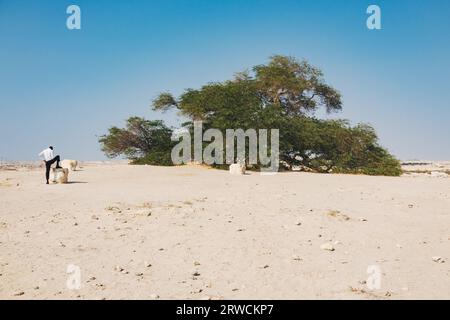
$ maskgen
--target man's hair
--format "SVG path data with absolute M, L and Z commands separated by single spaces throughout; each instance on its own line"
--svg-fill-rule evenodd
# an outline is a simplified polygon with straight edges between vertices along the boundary
M 50 146 L 49 149 L 53 150 L 53 146 Z

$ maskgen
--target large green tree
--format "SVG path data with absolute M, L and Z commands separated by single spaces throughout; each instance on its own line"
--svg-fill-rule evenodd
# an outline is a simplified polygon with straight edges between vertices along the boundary
M 154 110 L 164 111 L 175 108 L 191 120 L 185 125 L 192 130 L 192 121 L 203 120 L 204 129 L 213 128 L 222 130 L 224 134 L 226 129 L 280 129 L 280 160 L 283 167 L 289 170 L 295 168 L 320 172 L 345 172 L 384 175 L 399 175 L 401 171 L 399 163 L 389 152 L 380 146 L 374 128 L 363 123 L 353 127 L 345 120 L 323 120 L 315 118 L 315 111 L 322 107 L 326 112 L 339 112 L 342 108 L 342 101 L 340 93 L 326 82 L 321 71 L 304 60 L 300 61 L 291 57 L 277 55 L 270 58 L 267 64 L 258 65 L 247 71 L 237 73 L 232 80 L 207 84 L 198 89 L 187 89 L 178 98 L 167 92 L 162 93 L 153 100 L 152 106 Z M 124 155 L 137 163 L 167 164 L 170 160 L 170 150 L 174 143 L 170 141 L 171 130 L 158 121 L 149 121 L 139 118 L 130 118 L 125 129 L 112 127 L 107 135 L 101 137 L 100 141 L 106 154 L 111 157 Z
M 345 121 L 327 121 L 314 118 L 315 111 L 322 107 L 326 112 L 336 112 L 342 109 L 341 93 L 325 82 L 322 71 L 303 60 L 301 61 L 291 57 L 277 55 L 270 58 L 267 64 L 254 66 L 250 71 L 237 73 L 232 80 L 219 83 L 209 83 L 198 89 L 187 89 L 178 98 L 165 91 L 153 100 L 153 110 L 165 111 L 171 108 L 176 108 L 185 116 L 193 120 L 202 120 L 205 127 L 217 128 L 222 130 L 240 128 L 244 129 L 276 128 L 280 129 L 280 158 L 287 169 L 291 169 L 296 166 L 305 169 L 323 172 L 353 172 L 357 173 L 397 175 L 401 173 L 398 161 L 378 144 L 378 139 L 373 128 L 367 125 L 359 125 L 352 127 Z

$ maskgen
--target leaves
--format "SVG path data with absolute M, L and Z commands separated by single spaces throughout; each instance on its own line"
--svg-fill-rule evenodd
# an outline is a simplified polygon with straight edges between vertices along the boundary
M 123 155 L 130 159 L 134 160 L 145 157 L 152 152 L 168 153 L 170 158 L 170 151 L 173 145 L 171 140 L 172 130 L 165 126 L 163 122 L 159 120 L 151 121 L 138 117 L 130 117 L 126 123 L 126 128 L 123 129 L 115 127 L 111 127 L 108 134 L 100 137 L 99 141 L 102 147 L 102 150 L 108 157 L 113 158 Z
M 174 107 L 177 107 L 178 104 L 174 97 L 170 93 L 164 92 L 165 93 L 161 93 L 158 97 L 154 99 L 152 103 L 154 111 L 155 110 L 166 111 Z
M 281 107 L 284 112 L 289 115 L 302 115 L 315 111 L 321 106 L 325 107 L 327 112 L 342 110 L 341 96 L 339 92 L 324 82 L 321 70 L 309 64 L 306 60 L 300 61 L 294 58 L 277 55 L 272 57 L 267 65 L 260 65 L 253 68 L 255 75 L 254 79 L 263 101 L 275 104 Z
M 338 91 L 325 82 L 322 71 L 306 61 L 279 55 L 271 56 L 267 64 L 258 65 L 249 70 L 235 74 L 233 80 L 206 84 L 198 89 L 187 89 L 177 98 L 167 92 L 163 92 L 152 101 L 153 110 L 165 111 L 174 108 L 193 121 L 202 119 L 204 130 L 215 128 L 225 133 L 226 129 L 280 129 L 280 156 L 281 164 L 290 170 L 296 167 L 304 170 L 320 172 L 336 172 L 391 175 L 399 175 L 401 171 L 398 160 L 378 144 L 378 138 L 373 128 L 365 124 L 360 124 L 353 127 L 345 120 L 321 120 L 314 118 L 314 112 L 323 107 L 328 113 L 342 110 L 342 97 Z M 111 127 L 108 134 L 100 138 L 102 149 L 110 158 L 123 155 L 137 163 L 170 164 L 170 149 L 173 144 L 170 139 L 172 131 L 160 121 L 149 121 L 136 117 L 128 119 L 125 129 Z M 192 133 L 193 129 L 191 122 L 183 125 Z

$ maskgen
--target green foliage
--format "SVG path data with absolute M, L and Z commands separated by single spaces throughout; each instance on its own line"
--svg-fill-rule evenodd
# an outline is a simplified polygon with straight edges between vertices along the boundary
M 177 106 L 177 103 L 173 97 L 170 93 L 164 92 L 166 93 L 161 93 L 153 102 L 154 108 L 163 111 Z
M 360 174 L 397 176 L 402 173 L 400 164 L 397 160 L 378 144 L 378 139 L 373 128 L 365 123 L 352 127 L 344 120 L 321 120 L 303 117 L 290 120 L 291 126 L 283 131 L 280 140 L 289 142 L 283 145 L 280 157 L 289 170 L 296 166 L 319 172 L 350 173 Z
M 167 150 L 163 151 L 152 151 L 148 153 L 144 156 L 140 158 L 133 159 L 131 163 L 137 165 L 141 165 L 148 164 L 146 165 L 168 166 L 173 166 L 173 163 L 171 157 L 171 150 Z
M 270 105 L 274 105 L 286 115 L 302 115 L 316 110 L 322 106 L 326 108 L 327 112 L 342 110 L 341 96 L 339 92 L 324 82 L 322 72 L 305 61 L 299 61 L 294 58 L 276 55 L 272 57 L 267 65 L 258 65 L 253 68 L 253 73 L 243 72 L 236 74 L 235 79 L 221 83 L 213 83 L 203 86 L 200 90 L 188 89 L 176 100 L 170 93 L 161 93 L 153 102 L 153 110 L 165 110 L 176 107 L 184 114 L 195 120 L 210 120 L 225 116 L 228 121 L 241 117 L 242 111 L 248 115 L 252 112 L 258 111 Z
M 353 127 L 345 120 L 322 120 L 314 118 L 314 112 L 323 107 L 328 113 L 343 109 L 340 93 L 324 81 L 322 71 L 303 60 L 299 61 L 294 58 L 276 55 L 266 64 L 253 67 L 250 72 L 246 71 L 236 74 L 234 79 L 218 83 L 209 83 L 198 89 L 187 89 L 177 98 L 165 91 L 153 100 L 153 109 L 163 111 L 176 108 L 185 116 L 193 121 L 202 119 L 205 130 L 212 127 L 221 130 L 225 136 L 225 129 L 280 129 L 280 160 L 284 168 L 290 170 L 297 168 L 319 172 L 334 172 L 379 175 L 400 175 L 401 171 L 399 162 L 378 144 L 378 138 L 373 127 L 361 123 Z M 115 127 L 109 128 L 109 134 L 101 137 L 102 150 L 110 157 L 124 155 L 135 163 L 170 165 L 170 150 L 173 144 L 170 140 L 171 130 L 167 128 L 159 121 L 149 121 L 139 118 L 130 118 L 125 129 Z M 184 125 L 192 131 L 192 122 Z
M 286 114 L 295 115 L 301 115 L 315 110 L 320 106 L 324 106 L 328 112 L 342 110 L 342 105 L 340 93 L 328 85 L 324 82 L 322 72 L 317 68 L 309 64 L 306 60 L 300 61 L 291 57 L 277 55 L 272 57 L 267 65 L 260 65 L 253 68 L 255 75 L 254 80 L 262 98 L 265 102 L 279 105 Z
M 170 155 L 173 144 L 171 140 L 172 130 L 164 125 L 163 121 L 151 121 L 136 117 L 132 117 L 127 120 L 126 128 L 111 127 L 108 134 L 100 137 L 99 141 L 102 147 L 102 150 L 108 157 L 113 158 L 123 155 L 127 158 L 132 160 L 132 163 L 141 164 L 168 165 L 172 164 Z

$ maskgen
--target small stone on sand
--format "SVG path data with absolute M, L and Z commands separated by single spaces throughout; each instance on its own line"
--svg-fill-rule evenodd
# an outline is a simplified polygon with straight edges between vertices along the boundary
M 433 256 L 432 259 L 434 262 L 439 263 L 443 263 L 446 261 L 441 257 L 437 256 Z
M 332 251 L 336 250 L 335 249 L 331 243 L 325 243 L 320 246 L 320 248 L 323 250 Z

